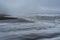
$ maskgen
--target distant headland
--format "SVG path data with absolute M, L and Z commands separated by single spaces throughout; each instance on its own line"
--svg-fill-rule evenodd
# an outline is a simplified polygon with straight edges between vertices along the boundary
M 0 14 L 0 22 L 16 22 L 27 23 L 32 23 L 34 22 L 26 19 L 13 17 L 8 16 L 10 15 Z
M 9 15 L 4 14 L 0 14 L 0 20 L 8 20 L 13 19 L 17 19 L 19 18 L 9 17 Z

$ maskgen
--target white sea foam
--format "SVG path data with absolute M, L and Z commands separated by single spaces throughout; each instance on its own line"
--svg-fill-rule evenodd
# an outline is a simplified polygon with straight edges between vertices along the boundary
M 23 39 L 28 40 L 34 40 L 32 39 L 39 40 L 51 40 L 49 39 L 54 40 L 60 39 L 59 37 L 60 35 L 60 30 L 59 32 L 60 28 L 60 26 L 59 28 L 60 24 L 49 22 L 44 22 L 38 21 L 40 22 L 30 23 L 0 23 L 0 33 L 1 37 L 0 35 L 0 40 L 25 40 Z M 55 25 L 56 25 L 56 26 L 55 27 Z

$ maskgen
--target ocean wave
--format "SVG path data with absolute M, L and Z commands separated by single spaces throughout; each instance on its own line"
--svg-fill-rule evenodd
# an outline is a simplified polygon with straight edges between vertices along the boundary
M 49 39 L 54 40 L 59 40 L 60 38 L 60 30 L 59 32 L 60 28 L 60 23 L 59 25 L 60 21 L 59 17 L 55 16 L 30 16 L 28 17 L 23 17 L 15 19 L 11 19 L 7 20 L 8 19 L 4 20 L 0 20 L 0 33 L 1 37 L 0 35 L 0 40 L 51 40 Z

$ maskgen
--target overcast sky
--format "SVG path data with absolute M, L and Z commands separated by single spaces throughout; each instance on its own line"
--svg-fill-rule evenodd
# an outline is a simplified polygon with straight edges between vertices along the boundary
M 5 11 L 10 14 L 15 14 L 15 15 L 28 13 L 60 13 L 60 0 L 0 0 L 0 9 L 1 11 Z

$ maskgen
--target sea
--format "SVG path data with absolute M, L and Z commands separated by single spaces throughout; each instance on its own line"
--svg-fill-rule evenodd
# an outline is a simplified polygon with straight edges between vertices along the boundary
M 22 17 L 18 19 L 4 20 L 0 20 L 0 40 L 60 40 L 60 18 L 59 13 L 56 17 L 56 15 L 48 15 L 50 14 L 46 15 L 42 15 L 38 14 L 39 15 L 35 14 L 33 15 L 27 16 L 27 14 L 25 18 L 25 16 L 23 17 L 22 15 Z M 21 23 L 21 18 L 23 21 Z M 26 20 L 26 21 L 25 22 L 25 20 Z

